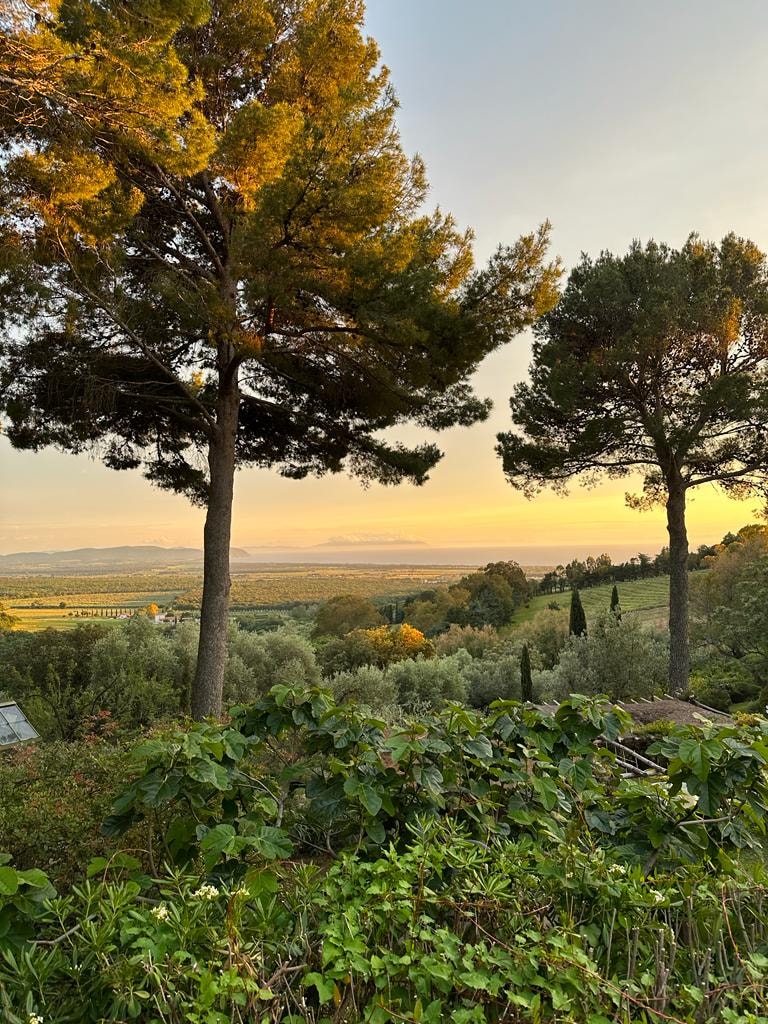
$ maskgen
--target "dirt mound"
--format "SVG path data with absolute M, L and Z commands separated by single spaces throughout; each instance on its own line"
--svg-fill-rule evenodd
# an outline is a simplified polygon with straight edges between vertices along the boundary
M 645 724 L 661 721 L 669 721 L 679 725 L 700 725 L 702 718 L 712 721 L 724 723 L 729 721 L 728 716 L 709 711 L 703 708 L 685 701 L 673 699 L 660 699 L 652 702 L 619 702 L 618 706 L 629 713 L 638 724 Z

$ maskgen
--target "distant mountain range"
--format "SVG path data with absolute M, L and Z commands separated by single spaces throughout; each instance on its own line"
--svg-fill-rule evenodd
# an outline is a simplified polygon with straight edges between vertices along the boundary
M 29 572 L 46 573 L 57 573 L 90 571 L 99 572 L 112 572 L 184 566 L 201 567 L 203 559 L 202 549 L 181 547 L 169 548 L 158 546 L 126 546 L 99 548 L 82 548 L 64 551 L 42 552 L 18 552 L 0 556 L 0 574 L 12 574 Z M 239 548 L 231 548 L 231 559 L 235 561 L 251 558 L 249 552 Z

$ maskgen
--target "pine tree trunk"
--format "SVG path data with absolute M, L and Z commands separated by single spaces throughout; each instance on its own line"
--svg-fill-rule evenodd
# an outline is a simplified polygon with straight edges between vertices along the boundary
M 234 489 L 235 449 L 239 410 L 239 392 L 236 375 L 225 385 L 221 385 L 217 414 L 217 429 L 209 444 L 209 495 L 204 531 L 204 577 L 197 665 L 192 694 L 192 717 L 199 721 L 206 717 L 221 715 L 229 618 L 231 521 Z
M 669 607 L 670 658 L 669 669 L 670 695 L 679 696 L 686 694 L 689 680 L 688 597 L 688 557 L 689 551 L 685 517 L 686 503 L 686 492 L 684 483 L 679 478 L 668 483 L 667 516 L 667 526 L 669 537 L 670 574 Z

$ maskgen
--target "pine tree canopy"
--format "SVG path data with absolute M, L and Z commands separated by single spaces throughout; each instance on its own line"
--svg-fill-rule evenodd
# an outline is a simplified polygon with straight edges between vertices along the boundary
M 669 478 L 678 475 L 685 488 L 716 482 L 731 493 L 768 495 L 768 440 L 764 427 L 768 414 L 768 267 L 765 256 L 749 241 L 730 235 L 719 245 L 703 242 L 694 234 L 679 251 L 658 243 L 634 244 L 624 257 L 604 252 L 595 261 L 586 255 L 572 272 L 559 305 L 537 323 L 530 382 L 518 385 L 511 400 L 513 421 L 517 429 L 499 436 L 498 450 L 509 482 L 530 494 L 546 483 L 561 488 L 576 476 L 589 485 L 602 475 L 621 477 L 640 472 L 644 482 L 642 497 L 629 500 L 641 508 L 665 500 Z
M 589 485 L 604 476 L 619 478 L 640 473 L 642 494 L 626 496 L 632 508 L 666 504 L 670 559 L 670 693 L 685 693 L 689 675 L 687 491 L 705 484 L 716 484 L 735 497 L 756 495 L 768 501 L 768 265 L 765 255 L 751 242 L 730 234 L 717 246 L 692 235 L 679 251 L 655 242 L 633 245 L 624 257 L 604 252 L 595 261 L 585 255 L 570 276 L 560 303 L 537 324 L 530 382 L 517 385 L 511 400 L 514 430 L 499 435 L 497 448 L 509 483 L 530 495 L 546 484 L 563 490 L 574 477 Z
M 466 378 L 487 355 L 554 303 L 558 270 L 545 262 L 547 225 L 497 252 L 483 269 L 474 269 L 470 236 L 441 211 L 425 212 L 427 186 L 423 163 L 405 158 L 394 121 L 397 104 L 375 43 L 362 34 L 363 4 L 357 0 L 76 0 L 18 5 L 3 17 L 0 45 L 0 132 L 5 188 L 0 203 L 0 396 L 12 445 L 27 449 L 52 444 L 74 451 L 96 448 L 112 468 L 142 467 L 149 479 L 205 503 L 208 490 L 207 448 L 221 426 L 221 396 L 236 394 L 236 463 L 277 467 L 289 477 L 345 469 L 367 480 L 422 482 L 441 454 L 430 441 L 410 447 L 384 439 L 382 430 L 409 421 L 435 430 L 484 418 L 489 404 L 475 396 Z

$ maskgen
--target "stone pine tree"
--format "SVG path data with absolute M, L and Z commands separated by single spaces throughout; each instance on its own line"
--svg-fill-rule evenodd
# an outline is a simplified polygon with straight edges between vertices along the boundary
M 610 602 L 610 611 L 615 617 L 617 621 L 621 621 L 622 615 L 618 592 L 617 586 L 614 583 L 612 590 Z
M 235 469 L 245 465 L 272 467 L 290 477 L 345 471 L 365 481 L 422 483 L 441 455 L 434 443 L 407 445 L 387 439 L 386 429 L 408 422 L 431 430 L 470 424 L 486 416 L 489 405 L 473 395 L 468 379 L 482 359 L 553 305 L 559 270 L 546 262 L 547 226 L 496 252 L 484 268 L 473 267 L 471 240 L 446 214 L 425 212 L 426 180 L 422 162 L 405 158 L 395 125 L 396 101 L 374 42 L 363 35 L 360 0 L 73 0 L 0 22 L 0 125 L 4 186 L 0 204 L 0 402 L 8 437 L 15 447 L 97 451 L 113 469 L 141 468 L 149 479 L 206 507 L 200 643 L 192 711 L 197 718 L 220 711 L 226 649 L 231 518 Z
M 603 253 L 595 260 L 585 256 L 572 272 L 560 304 L 537 325 L 530 381 L 516 387 L 511 402 L 514 430 L 500 435 L 498 449 L 509 482 L 530 494 L 547 484 L 562 489 L 575 477 L 590 485 L 600 478 L 643 474 L 642 494 L 626 498 L 636 508 L 665 505 L 669 543 L 670 693 L 684 692 L 689 674 L 686 502 L 691 489 L 716 484 L 735 497 L 768 495 L 768 278 L 765 255 L 752 243 L 729 234 L 719 245 L 703 242 L 694 234 L 679 251 L 657 243 L 633 244 L 626 256 Z
M 585 614 L 578 589 L 574 588 L 571 593 L 570 611 L 569 620 L 569 634 L 576 636 L 585 636 L 587 632 L 587 624 Z
M 533 699 L 533 689 L 530 658 L 528 646 L 525 643 L 522 648 L 520 669 L 521 671 L 521 698 L 523 702 L 531 702 Z

